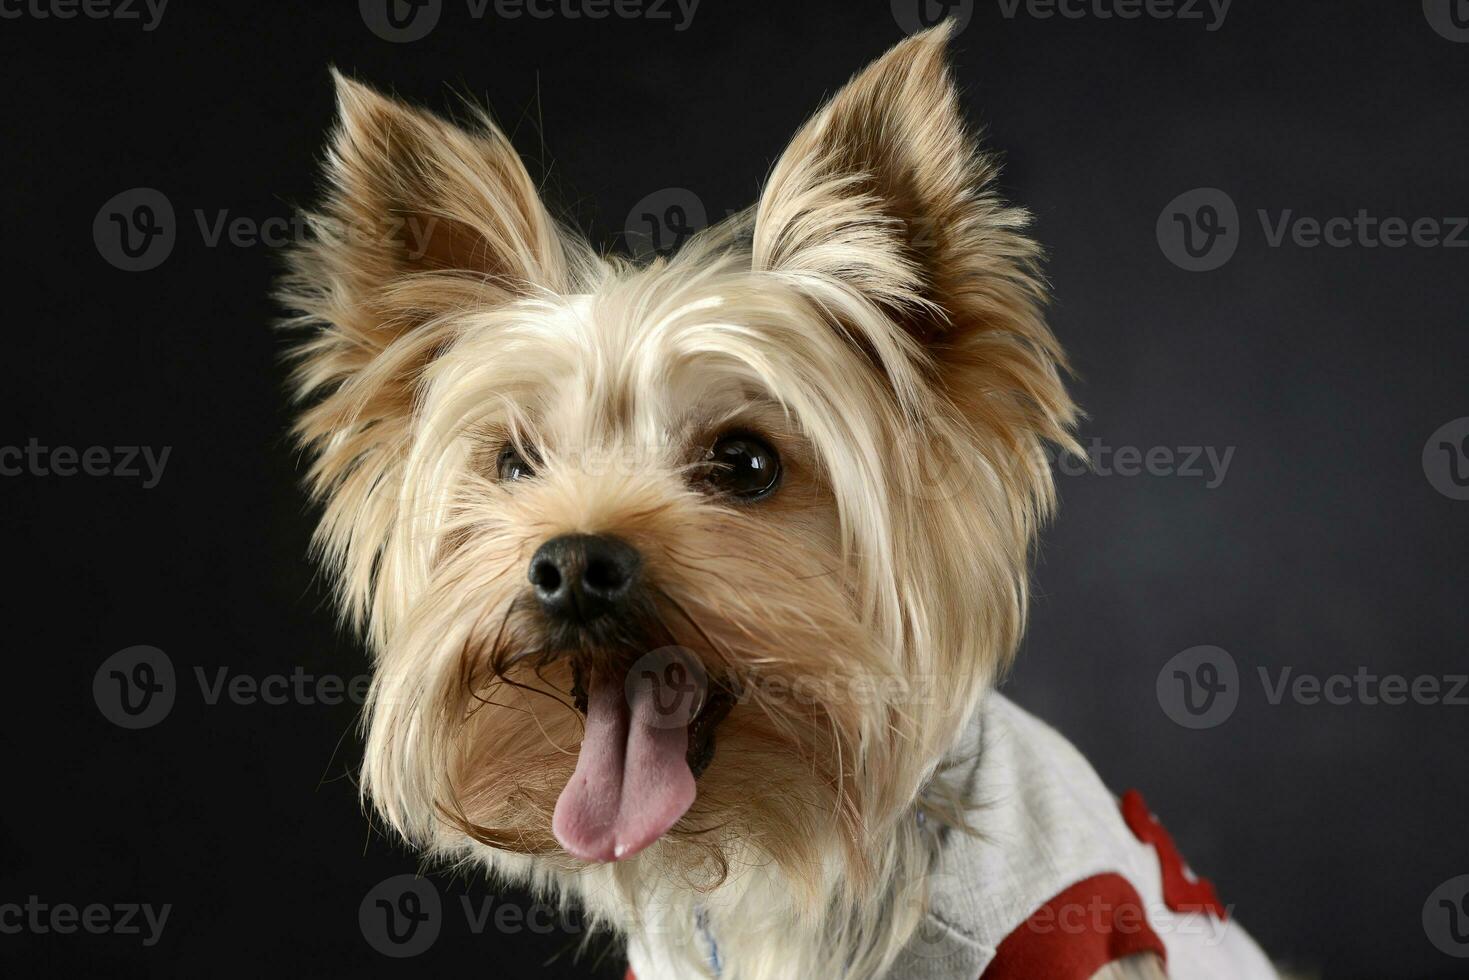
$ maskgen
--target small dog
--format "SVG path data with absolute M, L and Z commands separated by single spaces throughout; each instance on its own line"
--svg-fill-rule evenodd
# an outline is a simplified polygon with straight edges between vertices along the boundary
M 317 541 L 350 620 L 365 631 L 377 668 L 367 710 L 363 792 L 384 821 L 431 858 L 486 870 L 576 903 L 626 937 L 632 973 L 642 980 L 868 978 L 1274 977 L 1269 963 L 1182 859 L 1136 793 L 1117 801 L 1066 741 L 992 690 L 1023 633 L 1031 545 L 1055 498 L 1045 448 L 1072 447 L 1076 410 L 1063 385 L 1064 355 L 1042 316 L 1045 293 L 1025 215 L 994 192 L 995 166 L 966 131 L 947 64 L 948 25 L 906 39 L 854 78 L 796 134 L 751 210 L 699 233 L 674 255 L 640 263 L 600 255 L 552 217 L 506 138 L 483 113 L 463 128 L 337 76 L 340 116 L 327 159 L 328 196 L 292 257 L 281 294 L 306 338 L 294 350 L 299 440 L 311 459 L 310 490 L 325 505 Z

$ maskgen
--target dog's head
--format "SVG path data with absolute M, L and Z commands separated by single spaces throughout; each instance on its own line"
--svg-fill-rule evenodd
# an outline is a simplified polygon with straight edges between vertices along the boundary
M 284 295 L 310 335 L 297 349 L 296 385 L 305 403 L 296 431 L 311 457 L 310 486 L 325 505 L 318 541 L 350 615 L 366 628 L 376 658 L 363 786 L 380 813 L 408 838 L 430 849 L 533 853 L 553 867 L 627 859 L 719 873 L 738 852 L 800 874 L 839 859 L 859 879 L 881 837 L 906 818 L 983 691 L 1016 647 L 1025 614 L 1028 549 L 1053 496 L 1041 445 L 1067 439 L 1074 412 L 1058 376 L 1060 354 L 1039 310 L 1043 296 L 1024 214 L 995 197 L 993 166 L 966 132 L 945 60 L 946 27 L 908 39 L 859 75 L 797 133 L 752 210 L 699 234 L 675 255 L 640 264 L 600 256 L 552 218 L 506 138 L 484 117 L 465 129 L 339 78 L 340 118 L 327 162 L 330 191 L 309 243 L 294 252 Z

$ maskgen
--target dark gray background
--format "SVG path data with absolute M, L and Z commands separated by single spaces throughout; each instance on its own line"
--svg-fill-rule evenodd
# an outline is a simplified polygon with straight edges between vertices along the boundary
M 27 475 L 0 478 L 9 565 L 4 805 L 0 810 L 0 902 L 172 904 L 162 941 L 145 949 L 136 936 L 0 934 L 0 960 L 32 973 L 102 967 L 119 974 L 331 975 L 466 970 L 492 976 L 618 976 L 619 954 L 573 963 L 575 920 L 542 934 L 512 926 L 473 933 L 460 900 L 522 910 L 525 898 L 475 880 L 431 878 L 443 898 L 442 933 L 425 953 L 401 963 L 375 953 L 358 926 L 359 903 L 382 880 L 416 869 L 415 858 L 371 831 L 356 803 L 354 705 L 206 703 L 195 673 L 358 675 L 366 666 L 305 559 L 312 517 L 298 491 L 269 293 L 276 250 L 205 243 L 194 211 L 265 221 L 313 198 L 321 141 L 333 115 L 327 63 L 441 109 L 463 90 L 489 101 L 565 211 L 610 248 L 636 201 L 670 186 L 690 189 L 713 216 L 746 205 L 791 132 L 845 77 L 902 36 L 888 3 L 703 1 L 685 31 L 666 19 L 471 19 L 462 0 L 449 0 L 436 30 L 419 43 L 391 44 L 369 32 L 355 4 L 205 4 L 174 0 L 152 32 L 124 19 L 1 19 L 6 341 L 1 445 L 173 447 L 162 481 Z M 1468 869 L 1465 706 L 1270 703 L 1255 670 L 1449 676 L 1466 666 L 1469 504 L 1436 491 L 1419 459 L 1434 430 L 1469 413 L 1468 249 L 1268 246 L 1256 212 L 1439 219 L 1467 215 L 1469 45 L 1436 34 L 1419 3 L 1235 1 L 1218 31 L 1199 20 L 1010 17 L 992 0 L 976 4 L 956 51 L 967 107 L 1007 158 L 1006 191 L 1035 212 L 1057 297 L 1052 322 L 1074 358 L 1087 436 L 1109 447 L 1234 449 L 1221 485 L 1185 476 L 1061 476 L 1062 516 L 1046 535 L 1031 632 L 1007 691 L 1072 737 L 1114 787 L 1140 787 L 1191 858 L 1269 951 L 1337 977 L 1464 976 L 1469 964 L 1436 950 L 1421 917 L 1430 892 Z M 110 654 L 142 643 L 166 651 L 177 673 L 176 705 L 157 726 L 132 732 L 109 723 L 92 699 L 93 674 Z M 126 273 L 103 261 L 91 229 L 103 202 L 136 186 L 160 189 L 177 213 L 177 244 L 157 269 Z M 1205 643 L 1227 649 L 1241 670 L 1238 707 L 1223 725 L 1194 732 L 1169 720 L 1154 684 L 1172 656 Z M 1154 231 L 1168 202 L 1200 186 L 1224 190 L 1239 209 L 1237 254 L 1219 270 L 1186 273 L 1165 257 Z

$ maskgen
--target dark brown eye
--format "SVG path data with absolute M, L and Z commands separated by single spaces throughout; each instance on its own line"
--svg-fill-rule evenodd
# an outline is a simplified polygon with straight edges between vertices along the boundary
M 534 475 L 534 468 L 527 461 L 520 451 L 512 445 L 507 444 L 500 452 L 497 465 L 497 471 L 498 479 L 503 482 L 514 481 L 528 478 Z
M 775 449 L 759 437 L 746 433 L 731 433 L 717 440 L 709 453 L 707 482 L 713 489 L 747 500 L 756 500 L 769 496 L 778 486 L 781 474 L 780 459 Z

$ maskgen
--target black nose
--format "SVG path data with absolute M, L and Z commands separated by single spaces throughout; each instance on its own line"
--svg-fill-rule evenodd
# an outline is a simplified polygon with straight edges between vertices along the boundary
M 570 623 L 586 623 L 616 611 L 625 604 L 637 579 L 641 563 L 640 555 L 632 546 L 614 537 L 600 535 L 570 534 L 554 538 L 542 544 L 531 560 L 528 577 L 544 610 L 549 616 Z

